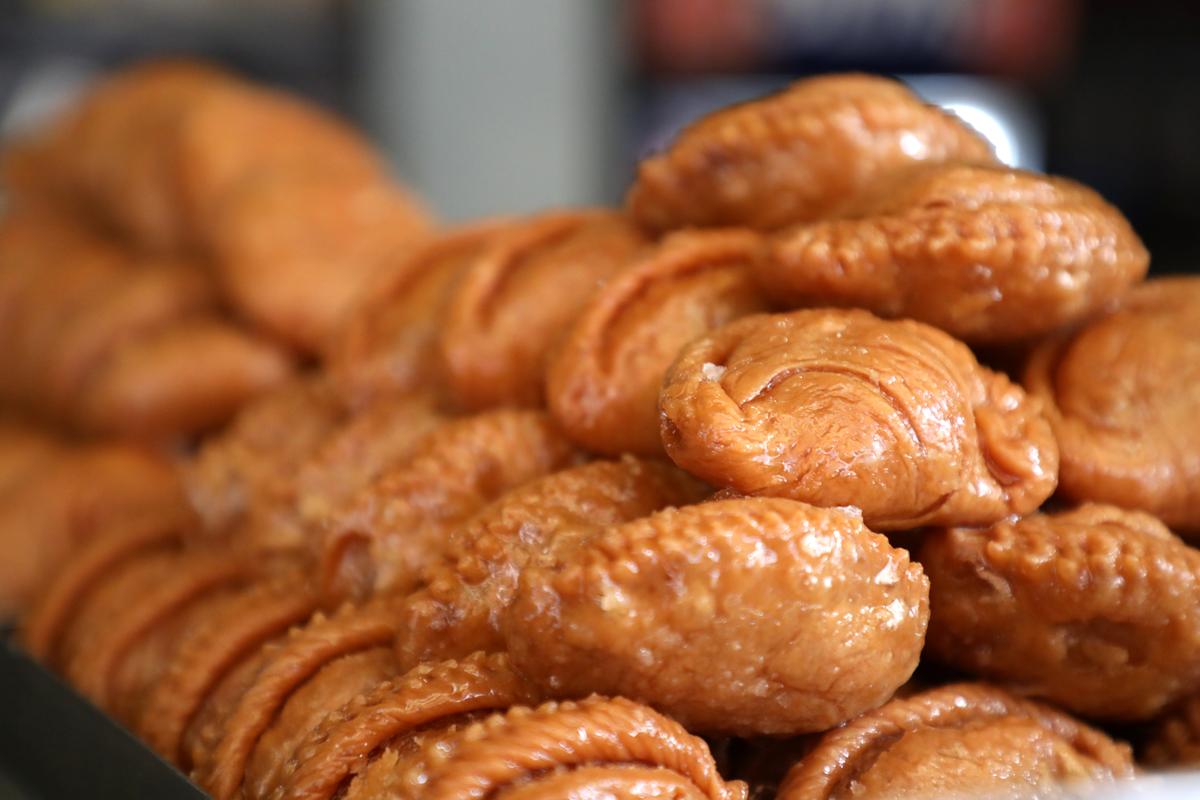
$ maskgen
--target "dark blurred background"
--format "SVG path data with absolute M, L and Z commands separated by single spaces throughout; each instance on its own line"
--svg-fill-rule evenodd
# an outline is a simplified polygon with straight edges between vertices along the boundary
M 509 0 L 501 3 L 465 0 L 0 0 L 0 138 L 18 134 L 53 114 L 104 71 L 147 56 L 193 54 L 220 61 L 252 77 L 298 90 L 342 112 L 366 128 L 395 162 L 396 170 L 450 219 L 553 205 L 618 201 L 639 155 L 665 142 L 679 126 L 712 108 L 771 90 L 798 76 L 832 70 L 865 70 L 897 75 L 929 99 L 953 109 L 991 139 L 1006 162 L 1082 179 L 1127 212 L 1153 253 L 1155 271 L 1195 271 L 1200 263 L 1200 206 L 1194 195 L 1200 187 L 1200 4 L 1159 0 L 685 0 Z

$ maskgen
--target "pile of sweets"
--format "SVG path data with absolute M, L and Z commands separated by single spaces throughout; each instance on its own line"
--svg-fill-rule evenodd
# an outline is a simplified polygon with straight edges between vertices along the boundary
M 1145 768 L 1200 763 L 1200 554 L 1185 541 L 1200 525 L 1200 279 L 1145 277 L 1150 256 L 1121 214 L 1084 185 L 1003 167 L 977 133 L 888 80 L 860 75 L 820 77 L 701 119 L 640 168 L 623 209 L 574 209 L 468 224 L 412 240 L 412 202 L 398 201 L 410 240 L 323 247 L 356 226 L 350 201 L 310 172 L 273 172 L 295 156 L 285 146 L 232 156 L 268 106 L 297 107 L 254 88 L 207 96 L 203 68 L 135 68 L 84 103 L 117 130 L 169 130 L 170 148 L 116 151 L 74 174 L 108 210 L 111 225 L 165 245 L 208 241 L 214 282 L 241 318 L 319 357 L 320 364 L 256 398 L 179 462 L 141 514 L 99 514 L 95 500 L 78 500 L 97 519 L 15 609 L 22 644 L 220 800 L 452 798 L 758 798 L 856 800 L 950 796 L 1052 797 L 1135 775 L 1134 747 Z M 323 282 L 363 259 L 379 262 L 341 313 L 314 313 L 301 299 L 343 303 Z M 42 455 L 14 429 L 0 476 L 7 505 L 31 501 L 11 489 Z M 0 564 L 58 517 L 2 521 Z M 200 179 L 259 167 L 243 188 Z M 321 253 L 288 273 L 274 252 Z M 238 207 L 254 222 L 238 247 Z

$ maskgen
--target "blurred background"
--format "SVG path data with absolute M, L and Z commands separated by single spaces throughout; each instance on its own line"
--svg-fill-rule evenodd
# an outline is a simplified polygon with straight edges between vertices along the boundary
M 1159 0 L 759 0 L 505 0 L 5 0 L 0 0 L 0 138 L 17 135 L 51 117 L 105 70 L 148 56 L 190 54 L 211 58 L 255 78 L 297 90 L 348 116 L 364 127 L 391 157 L 398 175 L 415 186 L 448 219 L 527 211 L 554 204 L 618 202 L 639 156 L 664 144 L 682 124 L 716 107 L 772 90 L 799 76 L 834 70 L 866 70 L 898 76 L 932 101 L 953 109 L 988 137 L 1009 164 L 1071 176 L 1092 185 L 1127 213 L 1151 249 L 1154 272 L 1195 271 L 1200 263 L 1200 202 L 1200 4 Z

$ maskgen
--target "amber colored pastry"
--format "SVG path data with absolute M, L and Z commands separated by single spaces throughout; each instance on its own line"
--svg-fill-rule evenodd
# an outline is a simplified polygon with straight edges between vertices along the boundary
M 635 265 L 616 277 L 590 301 L 549 363 L 546 378 L 548 407 L 570 437 L 591 450 L 616 456 L 624 451 L 652 456 L 663 453 L 658 426 L 658 393 L 665 372 L 684 344 L 738 317 L 766 310 L 767 301 L 750 276 L 750 265 L 763 254 L 762 239 L 748 230 L 683 231 L 667 238 Z
M 222 733 L 207 762 L 196 764 L 196 779 L 218 800 L 232 800 L 241 789 L 248 765 L 259 742 L 289 698 L 326 665 L 343 656 L 392 644 L 396 631 L 395 610 L 385 602 L 378 602 L 359 608 L 348 607 L 329 617 L 319 614 L 272 645 L 260 661 L 258 669 L 221 723 Z
M 27 612 L 21 620 L 20 639 L 22 647 L 31 655 L 51 667 L 62 667 L 57 658 L 60 639 L 72 619 L 86 602 L 90 593 L 111 575 L 117 566 L 153 551 L 175 547 L 186 533 L 195 523 L 187 508 L 181 506 L 149 510 L 145 514 L 128 519 L 120 518 L 102 527 L 87 541 L 73 551 L 37 593 Z
M 105 78 L 49 135 L 50 158 L 45 159 L 61 192 L 77 196 L 118 229 L 153 250 L 175 251 L 194 243 L 193 223 L 179 203 L 178 129 L 182 122 L 209 95 L 236 90 L 237 82 L 232 76 L 206 64 L 179 59 L 143 63 Z
M 543 371 L 547 354 L 595 292 L 626 266 L 644 242 L 630 221 L 611 211 L 551 211 L 511 225 L 487 241 L 459 282 L 447 309 L 441 336 L 441 351 L 451 396 L 463 408 L 476 410 L 499 405 L 539 406 L 543 398 Z
M 648 229 L 659 231 L 692 226 L 744 225 L 765 230 L 821 218 L 886 176 L 917 164 L 956 161 L 990 163 L 995 159 L 986 141 L 954 116 L 926 104 L 899 82 L 867 75 L 829 75 L 797 82 L 784 91 L 717 111 L 685 128 L 665 152 L 642 161 L 627 200 L 631 215 Z
M 1128 747 L 1050 707 L 1020 699 L 985 684 L 953 684 L 890 703 L 826 734 L 813 752 L 792 768 L 779 792 L 779 800 L 913 800 L 931 797 L 982 797 L 1009 798 L 1058 797 L 1066 789 L 1131 777 L 1133 770 Z
M 130 445 L 111 443 L 66 450 L 7 490 L 0 505 L 0 618 L 19 615 L 65 560 L 72 550 L 111 526 L 164 510 L 180 509 L 185 504 L 173 466 L 164 458 Z
M 694 730 L 745 735 L 802 733 L 827 729 L 887 700 L 917 666 L 928 619 L 928 581 L 903 551 L 865 528 L 858 514 L 844 509 L 822 509 L 780 498 L 745 498 L 664 510 L 575 542 L 554 543 L 522 569 L 519 584 L 502 624 L 513 666 L 554 696 L 569 697 L 595 692 L 646 701 Z
M 78 691 L 98 706 L 126 720 L 138 690 L 154 680 L 153 671 L 163 667 L 163 660 L 152 656 L 149 664 L 138 664 L 135 652 L 144 641 L 170 625 L 173 620 L 204 595 L 246 579 L 251 571 L 250 565 L 221 553 L 193 553 L 154 551 L 131 561 L 121 577 L 96 590 L 86 608 L 72 623 L 71 654 L 64 662 L 64 675 Z M 127 671 L 140 668 L 152 672 L 143 680 Z
M 578 462 L 581 456 L 543 411 L 502 409 L 450 421 L 421 438 L 406 458 L 386 470 L 345 505 L 325 515 L 321 525 L 327 532 L 319 544 L 318 578 L 328 598 L 361 600 L 373 593 L 409 592 L 416 587 L 424 570 L 439 560 L 446 548 L 450 532 L 483 506 L 522 484 Z
M 236 85 L 221 91 L 205 93 L 201 101 L 193 103 L 175 133 L 179 201 L 200 240 L 211 241 L 212 232 L 208 227 L 222 214 L 222 206 L 230 201 L 232 194 L 252 181 L 268 176 L 306 173 L 347 181 L 376 179 L 387 173 L 382 161 L 364 137 L 340 119 L 300 98 L 237 80 Z M 330 214 L 344 213 L 339 209 L 325 209 Z
M 362 773 L 386 748 L 411 750 L 412 738 L 421 731 L 443 726 L 449 721 L 484 712 L 501 711 L 515 705 L 525 705 L 537 701 L 533 689 L 509 668 L 505 655 L 476 653 L 459 661 L 452 660 L 418 665 L 403 676 L 384 682 L 329 714 L 295 749 L 281 775 L 282 779 L 273 797 L 282 800 L 330 800 L 353 775 Z
M 967 347 L 934 328 L 912 321 L 886 322 L 864 311 L 823 309 L 749 317 L 732 323 L 686 347 L 668 373 L 660 397 L 663 441 L 669 456 L 682 467 L 712 484 L 748 494 L 788 497 L 820 506 L 856 506 L 869 527 L 878 530 L 903 530 L 930 524 L 989 524 L 1010 514 L 1034 511 L 1055 489 L 1058 450 L 1038 404 L 1002 375 L 980 367 Z
M 1075 332 L 1043 343 L 1031 354 L 1023 379 L 1029 393 L 1043 400 L 1062 455 L 1060 492 L 1071 499 L 1097 501 L 1150 512 L 1184 536 L 1200 535 L 1200 427 L 1196 424 L 1200 409 L 1200 281 L 1192 277 L 1154 279 L 1131 291 L 1115 313 L 1096 319 Z
M 504 608 L 512 601 L 520 571 L 557 538 L 581 536 L 649 514 L 666 506 L 687 504 L 702 499 L 706 488 L 669 464 L 627 456 L 618 461 L 599 461 L 557 472 L 514 489 L 477 513 L 449 536 L 445 564 L 431 568 L 427 587 L 405 599 L 399 613 L 397 646 L 403 668 L 425 661 L 462 657 L 477 650 L 498 651 L 505 647 L 499 628 Z
M 1141 761 L 1148 765 L 1158 767 L 1194 767 L 1200 764 L 1200 699 L 1194 694 L 1157 721 L 1141 753 Z
M 395 742 L 384 749 L 348 782 L 344 795 L 338 796 L 338 800 L 394 800 L 409 796 L 403 792 L 411 792 L 411 785 L 406 785 L 404 776 L 415 762 L 419 764 L 422 753 L 428 749 L 446 745 L 455 746 L 459 735 L 486 715 L 482 714 L 467 714 L 427 727 L 423 727 L 397 738 Z
M 0 498 L 4 497 L 9 490 L 38 473 L 57 456 L 62 453 L 63 443 L 47 431 L 17 418 L 6 418 L 0 411 Z
M 287 768 L 293 764 L 297 747 L 334 711 L 356 700 L 396 675 L 395 660 L 392 647 L 380 646 L 343 656 L 328 663 L 288 697 L 267 729 L 260 738 L 247 764 L 242 793 L 246 800 L 267 800 L 276 793 Z
M 317 598 L 300 574 L 285 572 L 277 576 L 257 581 L 206 606 L 203 616 L 181 634 L 162 673 L 147 692 L 134 728 L 150 747 L 186 771 L 193 766 L 184 743 L 189 728 L 201 715 L 207 701 L 224 679 L 264 644 L 282 634 L 290 627 L 308 619 L 317 608 Z
M 467 797 L 570 798 L 597 797 L 672 797 L 690 800 L 745 800 L 746 784 L 723 781 L 706 744 L 673 721 L 649 708 L 622 698 L 591 697 L 577 702 L 549 703 L 534 709 L 520 706 L 462 728 L 451 737 L 426 742 L 418 753 L 402 754 L 394 767 L 395 781 L 385 797 L 401 799 L 454 800 Z
M 783 230 L 755 274 L 772 296 L 797 305 L 858 306 L 888 317 L 907 317 L 926 322 L 973 343 L 991 343 L 1030 339 L 1086 317 L 1118 298 L 1146 275 L 1150 255 L 1123 215 L 1092 190 L 1067 179 L 993 166 L 937 165 L 915 170 L 885 184 L 835 217 Z
M 364 287 L 385 263 L 408 244 L 425 235 L 430 225 L 428 214 L 406 193 L 383 179 L 333 178 L 323 173 L 289 172 L 252 177 L 231 192 L 212 223 L 212 247 L 221 284 L 234 307 L 251 321 L 277 337 L 313 354 L 326 348 Z
M 216 535 L 239 525 L 252 505 L 273 505 L 290 501 L 293 484 L 290 479 L 304 461 L 342 420 L 343 414 L 326 382 L 319 377 L 303 376 L 284 383 L 248 402 L 221 433 L 206 440 L 194 457 L 185 464 L 182 471 L 189 500 L 203 521 L 206 531 Z
M 239 545 L 262 551 L 311 551 L 317 544 L 330 514 L 352 500 L 361 489 L 396 465 L 404 463 L 426 436 L 445 422 L 426 395 L 406 395 L 386 398 L 335 426 L 313 451 L 300 460 L 291 473 L 278 476 L 269 495 L 250 505 L 246 522 L 234 537 Z
M 985 677 L 1014 685 L 1023 693 L 1045 698 L 1064 708 L 1091 718 L 1138 720 L 1150 718 L 1171 702 L 1200 687 L 1200 553 L 1185 545 L 1151 515 L 1087 503 L 1074 510 L 1001 522 L 987 529 L 948 529 L 927 536 L 919 554 L 932 584 L 929 650 L 937 659 Z
M 438 347 L 441 320 L 460 276 L 501 228 L 498 222 L 483 222 L 451 230 L 392 259 L 374 277 L 361 293 L 354 311 L 334 339 L 326 356 L 326 366 L 341 398 L 352 408 L 360 408 L 388 395 L 440 386 L 443 380 Z
M 105 356 L 125 343 L 181 318 L 211 309 L 216 299 L 208 276 L 193 264 L 157 261 L 143 264 L 120 275 L 93 303 L 64 322 L 48 352 L 50 359 L 46 366 L 46 397 L 51 404 L 67 413 L 87 383 L 91 372 L 101 365 Z
M 122 344 L 99 366 L 81 390 L 79 417 L 81 426 L 91 431 L 154 439 L 182 431 L 200 431 L 223 422 L 247 400 L 289 378 L 292 368 L 290 356 L 273 344 L 217 319 L 198 319 L 178 323 Z

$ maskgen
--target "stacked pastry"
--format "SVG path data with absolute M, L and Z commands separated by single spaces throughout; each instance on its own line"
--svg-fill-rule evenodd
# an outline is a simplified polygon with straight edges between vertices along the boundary
M 218 798 L 702 797 L 875 798 L 986 794 L 1038 798 L 1132 775 L 1132 750 L 1093 725 L 1164 720 L 1145 753 L 1151 763 L 1182 763 L 1196 756 L 1195 693 L 1200 691 L 1200 558 L 1180 536 L 1200 530 L 1200 440 L 1190 422 L 1200 407 L 1200 281 L 1175 279 L 1143 283 L 1149 256 L 1121 214 L 1083 185 L 1001 167 L 977 134 L 887 80 L 851 76 L 814 79 L 701 120 L 640 169 L 625 210 L 560 211 L 454 229 L 374 272 L 362 307 L 324 347 L 324 368 L 256 399 L 183 467 L 188 506 L 174 524 L 115 528 L 81 546 L 22 619 L 24 645 Z M 1019 381 L 981 364 L 970 345 L 1029 359 Z M 946 684 L 947 667 L 971 678 Z

